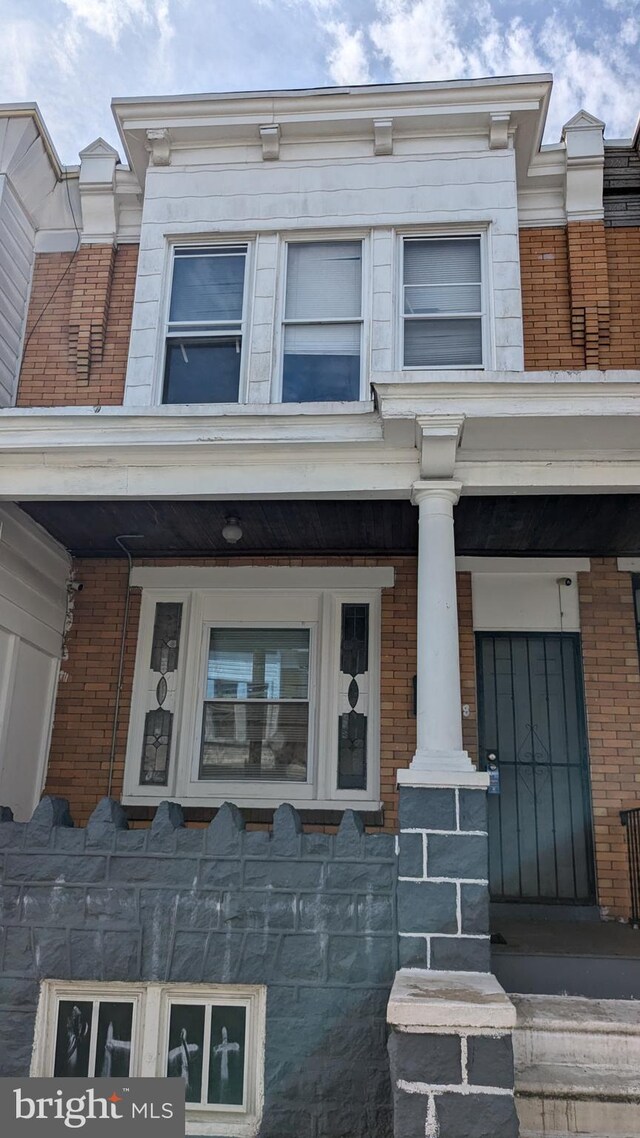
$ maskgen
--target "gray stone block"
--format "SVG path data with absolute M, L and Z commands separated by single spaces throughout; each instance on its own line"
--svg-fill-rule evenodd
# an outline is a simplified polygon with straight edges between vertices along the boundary
M 59 851 L 78 853 L 83 851 L 86 841 L 86 828 L 56 827 L 51 832 L 51 839 L 49 845 L 49 849 L 53 849 Z M 25 846 L 29 847 L 29 843 L 25 836 Z
M 176 933 L 170 957 L 169 968 L 169 979 L 173 981 L 198 982 L 203 979 L 205 950 L 207 946 L 207 935 L 203 932 L 187 932 L 180 930 Z
M 333 857 L 333 845 L 334 839 L 333 835 L 327 834 L 310 833 L 303 834 L 302 843 L 302 857 L 327 858 Z
M 490 938 L 441 937 L 434 936 L 431 940 L 431 968 L 435 970 L 448 971 L 464 971 L 487 972 L 491 971 L 490 960 Z
M 298 980 L 302 982 L 319 981 L 325 979 L 326 949 L 326 936 L 310 934 L 284 935 L 280 952 L 280 974 L 285 981 Z
M 52 977 L 63 979 L 70 977 L 70 966 L 69 935 L 66 929 L 59 929 L 47 927 L 32 929 L 34 954 L 37 976 L 41 979 Z
M 310 1110 L 267 1104 L 260 1129 L 260 1138 L 318 1138 L 316 1127 L 316 1114 Z
M 395 861 L 395 834 L 367 834 L 365 844 L 365 854 L 368 859 L 374 859 L 388 861 Z
M 126 931 L 118 930 L 105 930 L 103 934 L 103 959 L 104 979 L 111 981 L 133 981 L 138 980 L 140 975 L 141 945 L 141 933 L 136 929 Z
M 350 809 L 344 812 L 335 840 L 335 856 L 339 858 L 362 859 L 364 851 L 364 842 L 365 834 L 363 821 L 360 815 Z
M 510 1034 L 496 1037 L 472 1036 L 468 1037 L 468 1080 L 470 1084 L 475 1085 L 513 1089 L 514 1085 L 514 1064 L 512 1038 Z
M 29 1073 L 35 1026 L 35 1013 L 34 1009 L 15 1007 L 9 1012 L 0 1010 L 0 1077 L 23 1077 Z
M 449 789 L 401 786 L 399 790 L 399 826 L 401 830 L 408 829 L 452 830 L 456 829 L 456 815 L 455 790 Z
M 245 935 L 239 967 L 239 976 L 242 983 L 256 983 L 269 984 L 279 978 L 278 959 L 278 953 L 281 939 L 280 935 L 265 930 L 260 932 L 249 932 Z M 269 992 L 270 1003 L 273 995 Z
M 215 888 L 236 890 L 240 889 L 242 877 L 242 867 L 241 862 L 222 859 L 218 860 L 203 859 L 200 864 L 200 869 L 198 887 L 206 889 Z
M 176 847 L 177 830 L 185 828 L 184 816 L 182 808 L 177 802 L 165 800 L 159 804 L 151 825 L 148 837 L 148 850 L 166 850 L 171 853 Z
M 103 948 L 103 932 L 96 930 L 81 930 L 75 929 L 69 935 L 69 947 L 70 963 L 64 975 L 80 980 L 101 981 L 105 979 L 104 970 L 105 955 Z M 59 976 L 59 972 L 48 972 L 48 975 Z
M 394 1135 L 398 1138 L 425 1138 L 427 1114 L 429 1106 L 429 1096 L 425 1094 L 415 1094 L 396 1088 L 393 1094 L 393 1113 Z M 467 1138 L 464 1131 L 452 1131 L 450 1136 L 447 1131 L 440 1131 L 440 1138 Z M 492 1137 L 497 1138 L 497 1134 Z
M 87 846 L 111 847 L 113 844 L 116 831 L 128 830 L 128 823 L 125 812 L 119 802 L 109 797 L 104 797 L 100 801 L 89 818 L 86 829 L 86 842 Z
M 240 932 L 232 931 L 209 933 L 205 954 L 202 980 L 206 982 L 225 983 L 235 983 L 241 980 L 240 968 L 242 948 L 245 934 Z
M 185 929 L 216 930 L 221 927 L 223 902 L 224 894 L 221 892 L 198 890 L 180 893 L 177 900 L 176 927 Z
M 488 886 L 480 885 L 461 885 L 461 894 L 462 932 L 473 934 L 489 934 L 489 891 Z
M 477 1096 L 451 1093 L 436 1096 L 436 1112 L 441 1138 L 508 1138 L 518 1138 L 519 1126 L 514 1101 L 511 1096 L 482 1094 Z
M 0 884 L 0 923 L 4 924 L 10 921 L 16 921 L 20 919 L 21 911 L 21 891 L 19 886 L 10 886 Z
M 116 852 L 124 852 L 129 853 L 142 851 L 146 849 L 149 831 L 144 829 L 126 831 L 116 833 L 115 848 Z
M 106 858 L 102 856 L 74 856 L 70 854 L 52 854 L 44 851 L 40 856 L 27 853 L 6 855 L 5 866 L 5 877 L 6 881 L 35 882 L 54 881 L 58 883 L 73 883 L 94 882 L 104 880 L 106 869 Z
M 26 976 L 35 974 L 35 964 L 30 929 L 18 926 L 8 926 L 4 931 L 4 948 L 2 954 L 3 970 L 8 972 Z
M 25 885 L 23 889 L 22 918 L 24 922 L 33 925 L 53 924 L 58 926 L 82 920 L 86 895 L 91 886 L 78 886 L 72 887 L 52 884 L 39 886 L 35 885 Z
M 345 895 L 328 895 L 321 893 L 304 895 L 300 898 L 299 907 L 299 926 L 301 930 L 322 932 L 341 931 L 347 932 L 355 929 L 355 904 L 352 898 Z
M 13 848 L 15 849 L 23 847 L 26 829 L 26 824 L 13 822 L 9 820 L 4 820 L 0 826 L 0 848 Z
M 412 834 L 400 833 L 399 838 L 398 873 L 400 877 L 409 877 L 422 878 L 424 874 L 423 834 Z
M 254 857 L 265 858 L 269 856 L 270 836 L 266 831 L 244 831 L 242 848 L 244 857 Z
M 460 830 L 487 831 L 487 790 L 476 790 L 461 788 L 459 792 L 459 804 Z
M 189 829 L 185 827 L 183 828 L 178 828 L 174 831 L 175 849 L 178 854 L 185 854 L 188 856 L 199 856 L 203 853 L 206 835 L 206 831 L 199 829 Z
M 390 936 L 361 935 L 355 936 L 331 936 L 329 940 L 328 976 L 331 983 L 357 984 L 367 982 L 392 982 L 395 971 L 395 944 Z
M 393 902 L 391 897 L 365 895 L 357 898 L 357 926 L 360 931 L 393 931 L 395 926 L 395 919 Z
M 393 1078 L 409 1082 L 420 1082 L 432 1085 L 454 1085 L 462 1083 L 461 1050 L 460 1036 L 450 1034 L 424 1034 L 393 1031 L 389 1038 L 388 1048 Z
M 240 856 L 242 840 L 242 833 L 244 829 L 244 820 L 240 811 L 235 805 L 226 802 L 220 808 L 210 824 L 206 833 L 206 846 L 208 851 L 220 857 L 236 857 Z
M 437 933 L 457 933 L 457 906 L 456 885 L 449 883 L 415 882 L 399 882 L 397 889 L 398 932 Z
M 2 805 L 0 807 L 0 823 L 8 823 L 13 821 L 14 817 L 13 812 L 10 807 Z
M 324 870 L 323 862 L 307 862 L 291 860 L 287 862 L 264 861 L 260 862 L 247 861 L 244 865 L 244 877 L 245 885 L 249 887 L 281 888 L 295 890 L 317 890 L 321 888 Z
M 427 836 L 427 877 L 448 877 L 457 879 L 472 878 L 488 878 L 488 841 L 486 837 L 473 835 L 439 835 L 433 834 Z
M 243 891 L 236 894 L 226 894 L 222 914 L 222 927 L 242 930 L 269 928 L 276 930 L 292 930 L 295 924 L 296 910 L 296 901 L 293 893 Z
M 123 887 L 89 887 L 86 891 L 86 897 L 82 899 L 86 904 L 86 917 L 89 922 L 101 925 L 120 924 L 130 927 L 136 925 L 138 918 L 137 894 L 135 889 Z M 76 909 L 76 915 L 83 910 L 81 902 Z
M 277 857 L 290 857 L 295 858 L 300 856 L 301 847 L 302 824 L 299 814 L 290 804 L 286 803 L 278 807 L 274 814 L 271 842 L 271 855 Z
M 429 968 L 428 944 L 425 937 L 416 936 L 409 937 L 399 936 L 399 968 Z
M 195 887 L 198 870 L 198 862 L 194 859 L 173 857 L 129 856 L 116 854 L 111 857 L 109 875 L 110 881 L 125 884 L 146 883 L 172 886 Z
M 391 892 L 394 884 L 394 867 L 387 864 L 370 862 L 372 863 L 329 863 L 327 869 L 327 885 L 330 890 L 354 891 L 363 892 Z
M 69 810 L 69 804 L 67 799 L 55 796 L 45 796 L 40 801 L 26 827 L 27 831 L 26 841 L 29 846 L 35 847 L 50 844 L 51 832 L 54 827 L 73 827 L 73 822 Z

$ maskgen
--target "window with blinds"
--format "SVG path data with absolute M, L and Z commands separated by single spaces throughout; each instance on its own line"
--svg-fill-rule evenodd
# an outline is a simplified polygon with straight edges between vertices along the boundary
M 175 247 L 170 306 L 167 334 L 163 402 L 171 404 L 238 402 L 239 396 L 242 352 L 244 295 L 247 246 L 195 246 Z
M 483 294 L 481 276 L 481 244 L 479 235 L 455 238 L 405 238 L 403 253 L 403 327 L 404 333 L 403 366 L 407 368 L 483 367 Z
M 362 244 L 358 241 L 328 241 L 308 243 L 290 243 L 288 247 L 285 307 L 282 402 L 348 401 L 357 400 L 360 394 L 362 315 Z

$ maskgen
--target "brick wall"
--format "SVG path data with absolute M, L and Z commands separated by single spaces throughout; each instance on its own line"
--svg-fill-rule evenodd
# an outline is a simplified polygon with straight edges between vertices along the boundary
M 640 324 L 636 318 L 640 303 L 640 228 L 606 228 L 601 224 L 580 223 L 564 228 L 523 229 L 520 233 L 520 246 L 525 354 L 525 368 L 529 370 L 600 368 L 636 368 L 640 366 Z
M 116 251 L 111 265 L 112 252 L 109 246 L 83 246 L 77 253 L 40 254 L 36 256 L 25 342 L 26 346 L 18 386 L 17 407 L 41 407 L 71 405 L 121 405 L 123 400 L 138 252 L 138 245 L 122 245 Z
M 591 573 L 579 575 L 584 677 L 588 726 L 599 903 L 616 916 L 627 916 L 629 911 L 627 858 L 624 831 L 619 819 L 619 809 L 640 804 L 640 676 L 630 575 L 617 570 L 615 559 L 591 558 Z
M 63 662 L 52 737 L 46 793 L 67 796 L 76 822 L 83 823 L 95 806 L 97 799 L 107 792 L 121 631 L 124 613 L 127 572 L 126 562 L 115 559 L 88 559 L 75 562 L 76 579 L 83 583 L 83 590 L 75 595 L 74 623 L 65 643 L 69 658 Z M 396 769 L 408 766 L 415 749 L 415 719 L 413 715 L 413 679 L 416 669 L 416 558 L 305 558 L 304 565 L 394 565 L 395 588 L 382 591 L 381 728 L 381 797 L 385 810 L 385 830 L 394 831 L 397 827 Z M 475 755 L 475 658 L 471 611 L 471 574 L 459 574 L 463 702 L 470 704 L 470 717 L 464 720 L 465 746 Z M 113 778 L 113 794 L 121 795 L 139 613 L 140 589 L 132 590 Z M 256 564 L 255 559 L 220 559 L 197 562 L 220 565 Z M 259 564 L 301 565 L 302 559 L 276 558 Z

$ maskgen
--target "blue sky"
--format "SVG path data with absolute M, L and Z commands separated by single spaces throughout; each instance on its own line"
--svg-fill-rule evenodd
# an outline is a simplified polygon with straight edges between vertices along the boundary
M 109 105 L 112 96 L 161 94 L 396 81 L 428 80 L 552 71 L 555 83 L 546 141 L 558 140 L 561 126 L 582 106 L 605 120 L 607 137 L 629 137 L 640 113 L 640 0 L 509 0 L 182 0 L 0 0 L 0 102 L 38 101 L 63 162 L 76 162 L 78 151 L 99 135 L 118 145 Z

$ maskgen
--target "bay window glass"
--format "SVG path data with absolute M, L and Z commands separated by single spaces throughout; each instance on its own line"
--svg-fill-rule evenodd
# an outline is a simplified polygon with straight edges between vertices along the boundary
M 247 246 L 185 246 L 174 249 L 172 284 L 167 336 L 163 402 L 173 404 L 237 402 L 239 398 L 242 353 L 244 293 Z
M 407 368 L 422 368 L 481 367 L 483 363 L 482 327 L 483 307 L 480 236 L 454 238 L 407 238 L 404 242 L 403 269 L 403 314 L 404 344 L 403 365 Z
M 209 638 L 199 777 L 206 779 L 235 779 L 305 781 L 307 774 L 309 702 L 310 630 L 303 628 L 211 628 Z
M 289 243 L 287 259 L 282 397 L 283 402 L 347 401 L 356 400 L 360 397 L 362 303 L 362 244 L 358 241 Z

